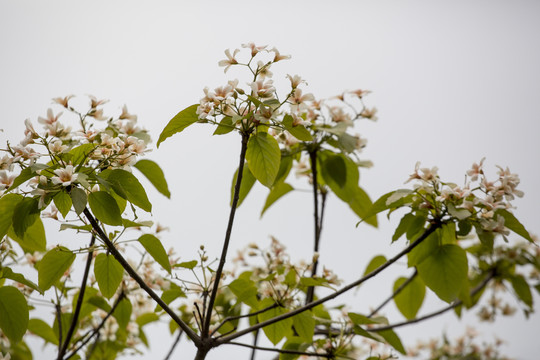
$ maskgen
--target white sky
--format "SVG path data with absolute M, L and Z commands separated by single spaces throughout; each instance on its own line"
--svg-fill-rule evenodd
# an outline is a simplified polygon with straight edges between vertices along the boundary
M 364 122 L 358 129 L 369 142 L 363 156 L 376 164 L 373 168 L 361 172 L 361 184 L 373 198 L 403 185 L 417 160 L 426 166 L 439 166 L 441 178 L 459 183 L 469 166 L 486 155 L 487 170 L 498 164 L 520 174 L 525 198 L 517 200 L 515 213 L 533 233 L 538 233 L 540 129 L 539 125 L 540 71 L 540 3 L 536 1 L 275 1 L 271 2 L 249 1 L 113 1 L 0 1 L 0 98 L 2 141 L 22 139 L 23 119 L 43 116 L 55 96 L 91 94 L 111 100 L 112 109 L 120 109 L 123 104 L 139 116 L 139 123 L 148 129 L 155 140 L 172 115 L 199 100 L 204 86 L 215 87 L 228 80 L 216 63 L 224 57 L 223 50 L 251 41 L 276 47 L 284 54 L 292 54 L 292 60 L 277 64 L 273 70 L 276 81 L 288 74 L 299 74 L 309 82 L 309 90 L 320 98 L 337 94 L 344 90 L 360 88 L 373 90 L 366 103 L 379 109 L 378 123 Z M 230 183 L 236 165 L 240 141 L 235 136 L 211 137 L 211 128 L 200 124 L 167 141 L 149 156 L 163 167 L 174 197 L 169 201 L 150 191 L 156 220 L 172 228 L 164 240 L 167 246 L 174 246 L 185 261 L 193 259 L 199 244 L 203 243 L 218 257 L 227 215 Z M 302 192 L 287 196 L 258 221 L 266 192 L 260 185 L 240 208 L 233 236 L 231 256 L 251 240 L 266 245 L 269 233 L 277 236 L 297 258 L 311 258 L 311 196 Z M 347 280 L 356 279 L 374 253 L 394 254 L 402 243 L 388 248 L 393 229 L 387 225 L 378 230 L 354 226 L 357 220 L 345 206 L 332 199 L 329 204 L 322 242 L 322 262 Z M 532 359 L 540 349 L 536 338 L 540 328 L 538 315 L 526 323 L 518 313 L 512 320 L 499 319 L 498 323 L 478 326 L 489 341 L 494 333 L 509 341 L 504 353 L 519 359 Z M 436 336 L 446 330 L 453 335 L 462 334 L 466 324 L 476 324 L 473 314 L 458 322 L 449 316 L 397 331 L 411 346 L 418 337 Z M 352 311 L 365 312 L 390 292 L 390 276 L 348 298 Z M 161 358 L 172 341 L 161 329 L 153 328 L 152 358 Z M 217 359 L 226 354 L 242 357 L 246 352 L 233 346 L 216 349 L 209 358 Z M 189 359 L 192 347 L 188 344 L 179 349 L 176 356 Z M 401 321 L 392 306 L 388 307 L 388 314 Z M 257 359 L 269 359 L 273 356 L 261 353 Z M 369 292 L 381 294 L 370 301 Z

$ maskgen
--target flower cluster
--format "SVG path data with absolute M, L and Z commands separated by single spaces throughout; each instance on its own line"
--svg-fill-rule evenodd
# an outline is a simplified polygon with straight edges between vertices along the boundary
M 517 188 L 520 181 L 518 175 L 512 172 L 507 168 L 498 167 L 498 179 L 490 181 L 484 173 L 483 164 L 484 158 L 478 163 L 474 163 L 466 173 L 465 185 L 461 186 L 451 183 L 444 183 L 439 177 L 437 167 L 427 168 L 420 168 L 420 163 L 416 164 L 415 170 L 406 182 L 415 180 L 414 189 L 411 193 L 404 191 L 398 196 L 406 197 L 413 209 L 423 209 L 427 211 L 435 218 L 442 219 L 449 216 L 459 221 L 468 220 L 483 231 L 507 236 L 509 232 L 505 225 L 505 218 L 497 213 L 497 209 L 508 210 L 514 209 L 511 202 L 516 197 L 523 197 L 523 192 Z M 391 200 L 398 200 L 398 197 Z
M 71 117 L 65 123 L 63 113 L 48 109 L 46 117 L 38 117 L 38 123 L 42 125 L 43 130 L 38 132 L 30 120 L 25 121 L 25 137 L 18 144 L 13 146 L 8 143 L 0 160 L 0 196 L 8 190 L 31 194 L 40 198 L 39 207 L 43 208 L 48 204 L 53 196 L 63 189 L 77 184 L 89 191 L 99 183 L 92 175 L 107 169 L 122 169 L 129 170 L 139 156 L 145 153 L 150 139 L 146 131 L 137 126 L 137 117 L 129 113 L 126 106 L 123 107 L 121 113 L 115 117 L 106 116 L 102 107 L 108 101 L 89 96 L 90 103 L 87 112 L 79 112 L 71 105 L 73 96 L 53 99 L 54 103 L 64 108 Z M 19 175 L 22 182 L 28 180 L 29 190 L 11 188 Z M 26 172 L 23 179 L 22 172 Z

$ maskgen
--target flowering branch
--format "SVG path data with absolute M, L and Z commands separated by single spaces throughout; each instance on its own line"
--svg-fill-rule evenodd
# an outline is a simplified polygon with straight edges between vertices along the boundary
M 307 356 L 312 356 L 324 358 L 332 358 L 335 356 L 332 354 L 322 354 L 311 352 L 306 352 L 295 350 L 283 349 L 264 347 L 256 346 L 232 341 L 227 344 L 233 345 L 250 348 L 250 349 L 275 352 L 282 354 L 302 355 Z
M 232 334 L 216 340 L 216 346 L 222 344 L 229 342 L 239 337 L 256 330 L 294 316 L 305 311 L 315 307 L 337 297 L 346 292 L 354 288 L 373 277 L 394 263 L 412 250 L 428 237 L 432 233 L 443 225 L 439 222 L 434 222 L 415 241 L 395 256 L 365 276 L 351 283 L 339 290 L 325 297 L 319 299 L 289 312 L 275 317 L 271 319 L 264 321 Z
M 94 217 L 86 207 L 83 212 L 90 223 L 94 231 L 105 244 L 108 250 L 127 272 L 139 285 L 154 301 L 161 306 L 164 310 L 180 327 L 195 344 L 200 344 L 200 339 L 198 335 L 183 321 L 178 316 L 143 280 L 120 253 L 101 228 Z

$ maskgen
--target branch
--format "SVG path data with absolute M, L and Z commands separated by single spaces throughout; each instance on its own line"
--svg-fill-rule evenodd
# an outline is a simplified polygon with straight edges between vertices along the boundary
M 254 325 L 235 333 L 216 340 L 216 346 L 222 344 L 229 342 L 239 337 L 256 330 L 283 320 L 294 316 L 305 311 L 315 307 L 337 297 L 346 292 L 354 288 L 373 277 L 391 265 L 403 256 L 407 254 L 424 240 L 438 228 L 443 224 L 439 222 L 431 224 L 420 237 L 395 256 L 379 267 L 360 279 L 351 283 L 339 290 L 325 297 L 319 299 L 289 312 L 276 317 Z
M 309 153 L 313 180 L 312 181 L 314 205 L 314 253 L 318 253 L 319 249 L 321 229 L 321 224 L 319 219 L 318 200 L 318 183 L 317 179 L 318 175 L 317 168 L 317 150 L 315 149 Z M 312 302 L 314 297 L 314 286 L 310 286 L 307 290 L 306 297 L 306 304 Z M 313 262 L 312 273 L 312 277 L 316 276 L 318 264 L 318 258 Z
M 95 235 L 92 234 L 91 240 L 89 246 L 90 250 L 88 256 L 78 297 L 75 309 L 73 315 L 71 324 L 57 358 L 58 360 L 62 360 L 64 355 L 66 352 L 72 337 L 77 324 L 81 308 L 83 303 L 87 280 L 89 275 L 90 266 L 93 259 L 93 247 L 95 240 Z
M 96 220 L 87 208 L 84 209 L 84 214 L 91 224 L 95 232 L 104 243 L 109 251 L 114 257 L 123 267 L 126 271 L 138 284 L 156 303 L 158 303 L 196 345 L 200 344 L 200 339 L 198 335 L 183 321 L 179 317 L 144 281 L 130 265 L 117 249 L 104 232 L 99 225 Z
M 178 331 L 179 331 L 178 335 L 175 340 L 171 348 L 166 356 L 164 360 L 169 360 L 172 355 L 173 352 L 180 340 L 182 333 L 183 333 L 182 330 L 179 329 Z
M 100 324 L 95 328 L 91 330 L 80 338 L 83 339 L 81 344 L 65 357 L 65 360 L 69 359 L 75 355 L 96 335 L 97 335 L 107 320 L 114 312 L 120 302 L 125 296 L 124 292 L 121 292 L 113 305 L 111 309 L 107 314 L 102 320 Z
M 269 351 L 285 354 L 301 355 L 312 356 L 327 358 L 333 358 L 334 356 L 335 355 L 327 354 L 320 354 L 312 352 L 306 352 L 294 350 L 280 349 L 264 347 L 256 346 L 242 343 L 234 342 L 231 341 L 226 344 L 241 346 L 256 350 Z
M 216 273 L 212 291 L 209 300 L 207 311 L 205 315 L 201 336 L 204 338 L 208 337 L 210 327 L 211 317 L 215 300 L 217 296 L 218 289 L 226 259 L 236 210 L 239 199 L 240 188 L 247 149 L 247 145 L 249 137 L 249 133 L 242 132 L 241 150 L 239 160 L 239 164 L 232 203 L 222 251 L 220 261 Z
M 256 330 L 254 334 L 253 345 L 255 347 L 257 346 L 258 338 L 260 330 Z M 250 360 L 255 360 L 256 350 L 258 349 L 254 348 L 253 348 L 251 353 Z
M 371 332 L 375 332 L 382 331 L 399 327 L 412 324 L 426 320 L 444 313 L 459 306 L 463 304 L 463 300 L 459 300 L 454 302 L 446 307 L 439 310 L 415 319 L 394 324 L 372 328 L 364 329 Z M 493 269 L 486 278 L 477 286 L 470 292 L 470 296 L 472 297 L 482 290 L 489 282 L 489 281 L 495 277 L 495 272 Z
M 376 313 L 380 311 L 383 307 L 402 291 L 407 285 L 411 283 L 418 274 L 418 272 L 416 268 L 413 274 L 401 285 L 382 303 L 367 316 L 369 318 L 373 317 Z

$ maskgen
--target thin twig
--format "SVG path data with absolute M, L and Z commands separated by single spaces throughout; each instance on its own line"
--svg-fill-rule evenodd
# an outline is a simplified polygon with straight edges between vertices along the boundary
M 122 266 L 126 271 L 137 283 L 156 303 L 160 305 L 163 309 L 179 326 L 193 342 L 197 345 L 200 343 L 200 339 L 198 335 L 163 301 L 144 281 L 130 265 L 114 245 L 108 238 L 104 231 L 99 225 L 96 220 L 86 207 L 83 212 L 91 224 L 95 232 L 104 243 L 109 251 Z
M 256 348 L 258 340 L 258 337 L 260 330 L 256 330 L 254 334 L 253 343 L 253 348 L 251 353 L 250 360 L 255 360 L 255 357 L 257 349 Z
M 177 336 L 168 353 L 164 359 L 165 360 L 169 360 L 172 355 L 173 352 L 179 342 L 181 338 L 181 336 L 183 332 L 180 328 Z
M 352 289 L 375 276 L 408 253 L 423 241 L 432 233 L 442 225 L 441 221 L 431 224 L 420 237 L 395 256 L 368 274 L 331 294 L 284 314 L 275 317 L 254 325 L 230 335 L 222 338 L 216 341 L 216 346 L 222 344 L 229 342 L 248 333 L 291 317 L 331 300 Z
M 387 304 L 399 294 L 406 286 L 412 282 L 417 275 L 418 273 L 416 269 L 415 267 L 415 270 L 413 274 L 402 284 L 384 301 L 366 317 L 370 318 L 372 317 L 378 312 Z
M 88 257 L 86 263 L 82 281 L 75 309 L 72 318 L 71 324 L 69 328 L 62 346 L 57 358 L 58 360 L 62 360 L 66 352 L 78 322 L 81 307 L 83 303 L 86 286 L 87 281 L 91 264 L 93 257 L 93 247 L 95 240 L 95 235 L 92 235 L 91 240 L 89 246 L 90 252 L 89 250 Z
M 125 296 L 124 292 L 122 291 L 111 308 L 111 309 L 101 321 L 99 325 L 95 328 L 89 331 L 81 337 L 81 344 L 65 357 L 66 360 L 72 357 L 77 354 L 77 352 L 81 350 L 92 338 L 98 334 L 101 329 L 105 324 L 108 318 L 113 314 L 120 302 Z
M 239 160 L 239 164 L 232 203 L 222 251 L 219 264 L 215 274 L 213 288 L 209 300 L 207 310 L 205 316 L 202 334 L 201 335 L 203 339 L 209 336 L 210 325 L 214 303 L 217 296 L 222 273 L 224 268 L 233 226 L 237 206 L 239 199 L 240 188 L 241 184 L 249 136 L 249 133 L 242 132 L 241 150 Z
M 62 324 L 62 317 L 61 308 L 59 304 L 55 304 L 56 316 L 57 317 L 58 329 L 59 334 L 58 335 L 58 340 L 59 354 L 63 346 Z
M 282 349 L 255 346 L 248 344 L 230 341 L 231 342 L 227 342 L 227 344 L 245 347 L 258 350 L 275 352 L 283 354 L 289 354 L 298 355 L 313 356 L 325 358 L 331 358 L 335 355 L 327 354 L 320 354 L 312 352 L 306 352 L 294 350 Z

